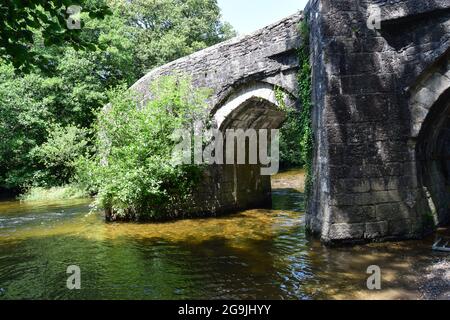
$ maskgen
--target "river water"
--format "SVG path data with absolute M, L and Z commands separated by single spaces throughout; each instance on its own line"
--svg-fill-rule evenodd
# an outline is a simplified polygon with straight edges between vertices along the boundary
M 430 272 L 435 265 L 448 262 L 448 254 L 432 253 L 431 248 L 435 235 L 424 240 L 329 249 L 305 235 L 304 218 L 303 171 L 289 171 L 273 178 L 273 210 L 252 210 L 220 218 L 188 220 L 157 224 L 106 224 L 101 213 L 90 213 L 89 199 L 57 202 L 0 202 L 0 299 L 380 299 L 392 299 L 445 298 L 442 293 L 450 288 L 450 284 L 443 275 Z M 368 291 L 366 269 L 371 265 L 379 265 L 382 271 L 382 291 Z M 67 268 L 72 264 L 81 268 L 81 290 L 67 290 Z

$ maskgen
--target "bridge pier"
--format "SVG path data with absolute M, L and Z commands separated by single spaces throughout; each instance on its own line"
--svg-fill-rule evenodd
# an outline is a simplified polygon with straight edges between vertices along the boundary
M 448 220 L 449 193 L 446 189 L 448 179 L 442 161 L 449 151 L 447 131 L 448 106 L 437 101 L 448 100 L 445 92 L 450 88 L 449 66 L 450 28 L 450 2 L 397 1 L 393 3 L 376 1 L 311 0 L 306 13 L 311 29 L 311 55 L 313 70 L 314 125 L 316 148 L 314 163 L 314 186 L 308 209 L 307 226 L 327 243 L 401 239 L 414 239 L 422 236 L 436 225 Z M 370 27 L 370 19 L 378 19 L 380 29 Z M 377 5 L 379 15 L 373 16 L 373 5 Z M 434 112 L 440 120 L 433 120 Z

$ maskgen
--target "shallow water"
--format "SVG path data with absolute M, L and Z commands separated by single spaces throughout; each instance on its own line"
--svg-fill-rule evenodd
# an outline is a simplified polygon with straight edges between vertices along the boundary
M 251 299 L 415 299 L 421 297 L 426 268 L 449 255 L 431 252 L 434 235 L 426 240 L 331 249 L 306 236 L 304 225 L 304 199 L 302 187 L 303 173 L 299 170 L 277 175 L 273 180 L 273 210 L 252 210 L 221 218 L 189 220 L 158 224 L 106 224 L 100 213 L 89 214 L 89 199 L 73 201 L 20 203 L 16 201 L 0 203 L 0 299 Z M 382 291 L 367 291 L 367 269 L 371 265 L 379 265 L 382 271 Z M 66 268 L 74 264 L 81 268 L 81 291 L 71 291 L 66 288 Z

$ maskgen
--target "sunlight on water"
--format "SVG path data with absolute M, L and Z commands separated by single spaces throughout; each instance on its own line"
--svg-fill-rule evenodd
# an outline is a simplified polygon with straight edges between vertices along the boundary
M 303 172 L 296 170 L 273 177 L 273 210 L 251 210 L 220 218 L 188 220 L 154 224 L 106 224 L 101 213 L 89 213 L 89 199 L 58 202 L 39 202 L 21 203 L 16 201 L 0 203 L 0 299 L 28 298 L 45 299 L 155 299 L 213 298 L 272 299 L 419 298 L 420 274 L 429 263 L 441 257 L 428 250 L 433 239 L 417 242 L 378 244 L 348 248 L 327 249 L 305 234 L 304 217 Z M 366 288 L 366 268 L 372 264 L 381 265 L 383 272 L 384 290 L 370 293 Z M 82 291 L 69 291 L 66 287 L 66 268 L 70 265 L 79 265 L 82 271 Z

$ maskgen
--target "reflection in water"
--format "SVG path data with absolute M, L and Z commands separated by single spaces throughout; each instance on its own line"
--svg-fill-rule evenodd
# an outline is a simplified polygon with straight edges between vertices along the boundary
M 200 299 L 219 298 L 242 299 L 317 299 L 340 298 L 419 298 L 420 274 L 434 261 L 446 256 L 429 251 L 434 238 L 416 242 L 378 244 L 349 248 L 327 249 L 305 235 L 304 222 L 304 202 L 302 186 L 302 171 L 292 171 L 273 178 L 273 210 L 252 210 L 221 218 L 188 220 L 156 224 L 105 224 L 100 213 L 89 214 L 89 200 L 27 204 L 16 202 L 0 202 L 0 299 L 26 298 L 45 299 Z M 366 268 L 374 264 L 379 265 L 383 272 L 383 290 L 375 294 L 366 290 Z M 81 269 L 82 291 L 70 291 L 66 289 L 66 267 L 77 264 Z

